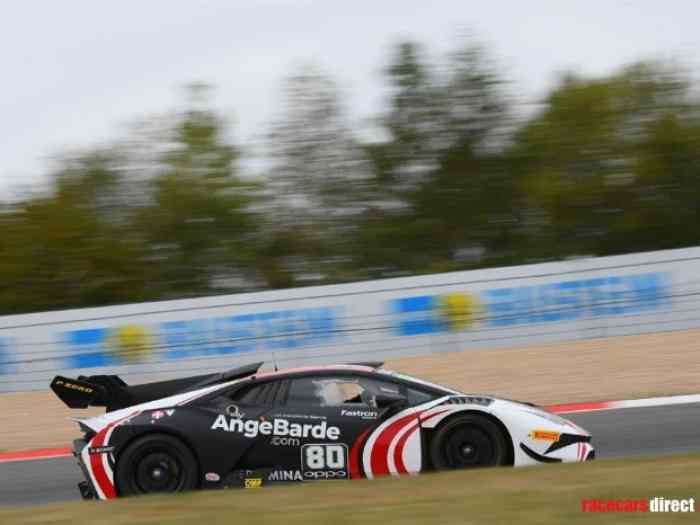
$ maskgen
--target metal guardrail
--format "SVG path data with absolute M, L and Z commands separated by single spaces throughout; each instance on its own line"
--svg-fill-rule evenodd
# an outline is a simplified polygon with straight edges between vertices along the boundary
M 145 380 L 191 372 L 215 370 L 258 359 L 277 362 L 279 366 L 395 357 L 476 348 L 502 347 L 700 327 L 700 248 L 631 255 L 373 281 L 352 284 L 122 306 L 0 317 L 0 391 L 41 390 L 55 373 L 118 373 L 129 380 Z

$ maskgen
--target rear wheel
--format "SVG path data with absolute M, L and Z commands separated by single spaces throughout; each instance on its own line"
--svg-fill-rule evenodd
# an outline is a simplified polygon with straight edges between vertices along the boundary
M 437 469 L 451 469 L 474 468 L 503 465 L 508 461 L 508 448 L 506 437 L 500 427 L 488 418 L 475 414 L 469 414 L 452 419 L 438 429 L 432 440 L 430 447 L 430 455 L 433 466 Z
M 155 493 L 180 492 L 195 489 L 198 483 L 198 470 L 196 461 L 192 453 L 187 446 L 178 439 L 168 435 L 156 434 L 142 437 L 133 442 L 118 458 L 115 479 L 119 493 L 122 496 Z

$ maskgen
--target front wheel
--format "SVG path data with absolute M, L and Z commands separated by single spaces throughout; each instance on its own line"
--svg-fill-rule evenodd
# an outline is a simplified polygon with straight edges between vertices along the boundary
M 430 447 L 430 455 L 433 466 L 437 469 L 451 469 L 474 468 L 503 465 L 507 463 L 508 453 L 508 447 L 504 433 L 498 425 L 486 417 L 475 414 L 470 414 L 454 418 L 438 429 L 432 440 Z
M 120 496 L 124 496 L 155 493 L 180 492 L 195 489 L 198 483 L 198 472 L 197 463 L 192 453 L 187 446 L 178 439 L 169 435 L 155 434 L 145 436 L 136 440 L 119 456 L 115 474 L 115 479 Z

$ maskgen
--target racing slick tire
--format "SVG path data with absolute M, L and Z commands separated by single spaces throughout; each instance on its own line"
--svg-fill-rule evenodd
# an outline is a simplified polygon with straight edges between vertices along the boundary
M 197 488 L 199 478 L 197 461 L 188 447 L 180 440 L 172 436 L 164 434 L 151 434 L 140 438 L 131 443 L 118 458 L 116 467 L 115 480 L 119 495 L 125 496 L 154 493 L 177 492 L 192 490 Z
M 509 450 L 506 437 L 500 427 L 489 418 L 476 414 L 468 414 L 451 419 L 438 429 L 430 444 L 430 456 L 433 467 L 438 470 L 486 467 L 504 465 L 508 460 Z

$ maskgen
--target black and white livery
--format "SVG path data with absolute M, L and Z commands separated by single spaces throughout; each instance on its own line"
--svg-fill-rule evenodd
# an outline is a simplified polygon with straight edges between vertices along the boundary
M 74 441 L 74 453 L 87 480 L 79 485 L 83 497 L 103 499 L 155 492 L 174 492 L 203 488 L 240 487 L 253 488 L 277 482 L 362 478 L 418 473 L 431 470 L 584 461 L 595 457 L 590 434 L 575 424 L 534 405 L 483 395 L 467 394 L 381 368 L 380 363 L 310 367 L 259 373 L 262 362 L 222 373 L 130 386 L 116 376 L 93 376 L 74 379 L 58 376 L 50 383 L 53 390 L 69 407 L 106 406 L 107 412 L 101 416 L 76 419 L 85 435 Z

